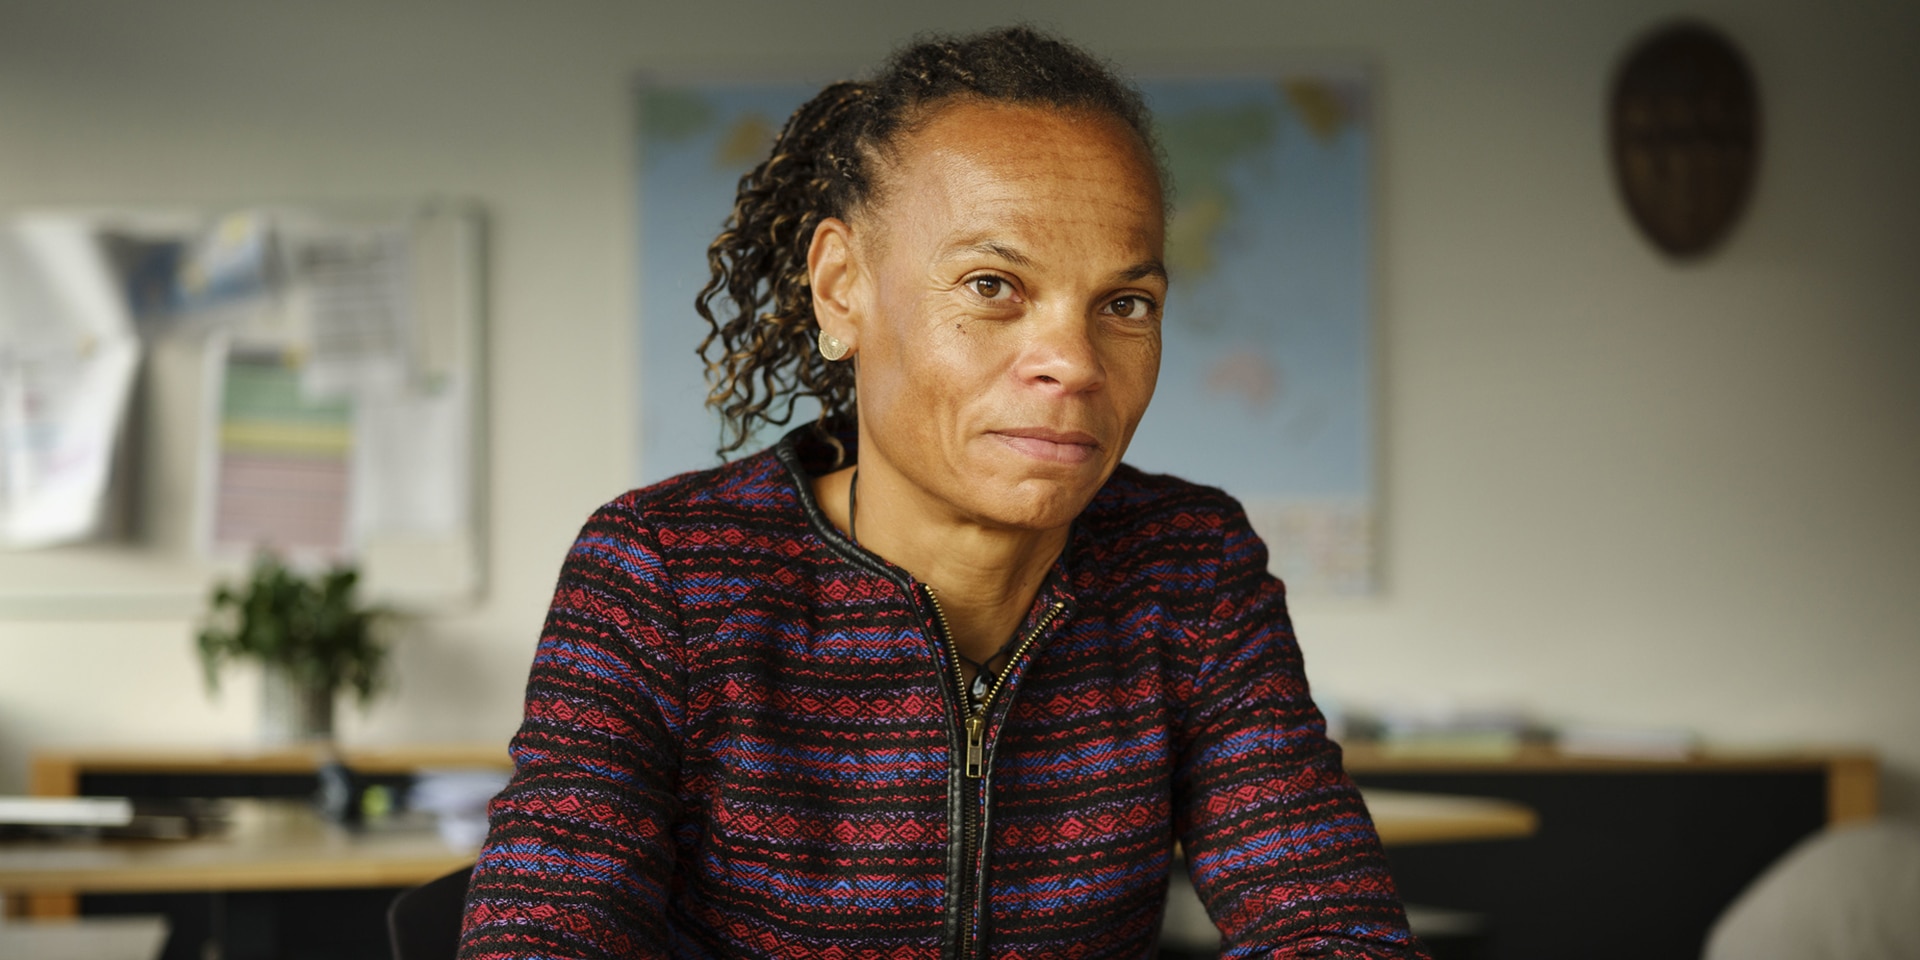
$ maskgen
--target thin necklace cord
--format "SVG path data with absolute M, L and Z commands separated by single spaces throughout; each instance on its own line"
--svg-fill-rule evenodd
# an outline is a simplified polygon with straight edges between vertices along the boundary
M 973 684 L 967 692 L 971 701 L 977 706 L 984 699 L 998 675 L 988 665 L 1009 653 L 1018 638 L 1017 634 L 984 662 L 974 660 L 958 650 L 956 645 L 953 652 L 967 664 L 975 668 L 976 673 Z M 857 495 L 858 469 L 856 466 L 849 480 L 848 507 L 848 537 L 855 545 L 859 544 L 857 533 Z

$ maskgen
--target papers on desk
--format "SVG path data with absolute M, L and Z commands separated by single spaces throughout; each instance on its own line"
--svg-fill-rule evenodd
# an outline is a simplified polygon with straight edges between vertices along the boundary
M 1461 704 L 1436 700 L 1424 703 L 1372 709 L 1331 701 L 1323 705 L 1330 736 L 1346 745 L 1367 745 L 1378 749 L 1382 755 L 1399 759 L 1511 760 L 1530 750 L 1550 749 L 1567 756 L 1625 760 L 1684 761 L 1700 749 L 1699 737 L 1689 730 L 1584 722 L 1553 724 L 1541 720 L 1523 708 L 1493 704 Z
M 1405 757 L 1434 756 L 1497 759 L 1517 755 L 1525 744 L 1545 739 L 1546 733 L 1524 708 L 1499 705 L 1465 705 L 1439 702 L 1423 705 L 1397 706 L 1378 715 L 1378 738 L 1385 754 Z
M 230 815 L 225 805 L 217 801 L 194 799 L 163 799 L 135 801 L 124 797 L 44 797 L 0 796 L 0 836 L 98 836 L 128 839 L 185 839 L 214 832 L 225 826 Z
M 0 796 L 0 826 L 77 827 L 122 827 L 133 823 L 134 809 L 131 799 L 120 797 L 42 797 Z
M 1573 756 L 1644 760 L 1686 760 L 1699 750 L 1699 737 L 1687 730 L 1580 724 L 1565 726 L 1557 732 L 1556 744 L 1561 753 Z
M 437 828 L 443 841 L 453 850 L 475 850 L 484 842 L 487 829 L 487 807 L 492 798 L 507 785 L 510 774 L 497 769 L 443 769 L 419 771 L 407 795 L 407 807 L 435 814 Z

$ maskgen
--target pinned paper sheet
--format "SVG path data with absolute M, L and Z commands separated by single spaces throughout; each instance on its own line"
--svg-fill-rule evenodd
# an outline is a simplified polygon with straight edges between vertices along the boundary
M 284 227 L 290 272 L 289 297 L 295 327 L 307 354 L 302 377 L 303 387 L 312 394 L 342 395 L 371 390 L 389 392 L 402 384 L 413 366 L 410 237 L 404 225 L 381 227 L 318 227 L 290 225 Z
M 87 539 L 104 523 L 114 450 L 124 421 L 140 353 L 120 288 L 88 224 L 74 218 L 20 218 L 0 227 L 0 547 L 38 547 Z
M 227 348 L 223 343 L 213 349 L 225 354 L 219 407 L 212 540 L 215 550 L 267 547 L 337 559 L 348 552 L 349 483 L 353 440 L 351 404 L 340 398 L 311 398 L 302 393 L 298 357 L 281 351 L 255 352 Z

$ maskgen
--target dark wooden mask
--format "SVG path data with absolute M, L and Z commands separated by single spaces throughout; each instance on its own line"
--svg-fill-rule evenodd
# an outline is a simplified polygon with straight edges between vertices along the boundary
M 1760 150 L 1760 110 L 1752 76 L 1742 55 L 1724 35 L 1700 23 L 1680 23 L 1654 31 L 1631 50 L 1616 74 L 1611 103 L 1611 140 L 1614 171 L 1624 202 L 1643 233 L 1659 248 L 1675 258 L 1697 257 L 1715 248 L 1740 218 L 1753 187 Z

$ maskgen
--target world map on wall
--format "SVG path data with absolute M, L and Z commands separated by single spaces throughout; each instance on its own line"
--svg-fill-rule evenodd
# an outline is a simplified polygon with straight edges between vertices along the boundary
M 1241 501 L 1270 551 L 1272 569 L 1297 593 L 1365 593 L 1376 584 L 1373 448 L 1371 178 L 1368 86 L 1359 72 L 1318 71 L 1252 77 L 1142 82 L 1176 190 L 1166 253 L 1171 282 L 1163 329 L 1164 351 L 1157 394 L 1124 459 L 1135 466 L 1221 487 Z M 708 389 L 696 350 L 708 327 L 691 306 L 708 277 L 706 250 L 730 210 L 738 178 L 766 155 L 780 123 L 818 88 L 817 84 L 705 85 L 648 87 L 639 99 L 640 356 L 638 480 L 644 484 L 715 464 L 721 421 L 702 404 Z M 776 439 L 781 430 L 768 429 L 749 450 Z M 794 416 L 802 423 L 818 411 L 802 406 Z

